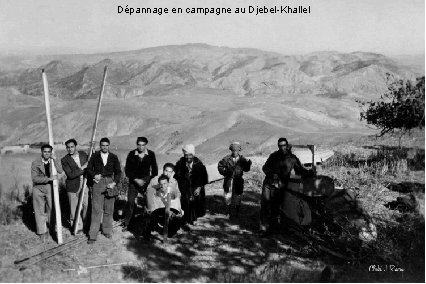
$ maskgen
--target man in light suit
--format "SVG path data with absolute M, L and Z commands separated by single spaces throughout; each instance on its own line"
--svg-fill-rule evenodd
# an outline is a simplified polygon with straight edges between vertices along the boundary
M 84 196 L 82 203 L 81 219 L 78 224 L 78 228 L 77 233 L 82 232 L 86 219 L 88 204 L 88 187 L 83 185 L 83 180 L 88 160 L 88 156 L 85 152 L 81 151 L 77 151 L 77 141 L 74 139 L 69 139 L 65 143 L 68 154 L 61 159 L 62 167 L 67 177 L 66 184 L 66 188 L 69 201 L 70 209 L 70 223 L 73 227 L 77 207 L 80 194 L 83 189 L 85 189 Z
M 32 194 L 33 200 L 33 205 L 36 223 L 36 232 L 40 237 L 43 242 L 47 240 L 49 231 L 47 228 L 53 224 L 50 221 L 52 220 L 52 187 L 53 181 L 58 179 L 57 175 L 51 175 L 52 169 L 52 160 L 53 162 L 58 174 L 63 173 L 55 157 L 52 153 L 53 147 L 48 144 L 41 145 L 41 157 L 32 162 L 31 169 L 31 176 L 33 184 L 33 190 Z

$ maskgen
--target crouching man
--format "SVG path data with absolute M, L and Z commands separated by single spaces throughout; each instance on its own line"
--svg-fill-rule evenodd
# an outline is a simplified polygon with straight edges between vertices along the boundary
M 32 162 L 31 169 L 31 176 L 33 184 L 33 205 L 36 223 L 36 231 L 43 242 L 46 241 L 49 233 L 47 229 L 51 224 L 53 209 L 52 211 L 53 181 L 58 179 L 57 175 L 52 175 L 52 166 L 55 166 L 58 174 L 62 174 L 62 170 L 59 165 L 59 164 L 52 153 L 52 146 L 47 144 L 41 146 L 41 157 Z
M 170 194 L 170 210 L 168 226 L 168 237 L 172 237 L 177 232 L 181 226 L 181 219 L 184 213 L 181 208 L 180 197 L 180 192 L 176 181 L 173 177 L 174 171 L 172 164 L 166 164 L 164 167 L 164 174 L 158 177 L 158 184 L 150 185 L 147 190 L 147 217 L 143 234 L 143 236 L 146 240 L 150 239 L 152 230 L 156 230 L 160 232 L 164 229 L 165 223 L 165 218 L 167 202 L 167 195 Z

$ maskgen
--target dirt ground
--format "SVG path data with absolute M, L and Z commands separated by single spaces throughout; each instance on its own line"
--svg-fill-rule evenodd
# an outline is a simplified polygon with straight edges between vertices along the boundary
M 23 224 L 4 226 L 0 233 L 0 280 L 8 282 L 211 282 L 248 281 L 265 277 L 271 272 L 270 263 L 277 262 L 288 267 L 287 276 L 289 281 L 305 282 L 318 281 L 325 264 L 321 261 L 302 257 L 295 249 L 304 249 L 292 239 L 277 235 L 267 239 L 262 239 L 257 235 L 259 206 L 257 193 L 251 192 L 245 193 L 241 215 L 238 219 L 231 219 L 223 214 L 225 210 L 220 183 L 215 183 L 207 189 L 208 214 L 198 220 L 189 233 L 180 230 L 166 245 L 162 241 L 162 237 L 155 232 L 151 241 L 147 242 L 134 236 L 131 232 L 121 232 L 121 227 L 115 228 L 111 241 L 100 234 L 95 245 L 87 245 L 85 241 L 75 247 L 31 266 L 20 272 L 12 262 L 56 245 L 51 238 L 45 245 Z M 128 264 L 114 267 L 89 269 L 87 273 L 79 274 L 75 271 L 62 272 L 62 269 L 76 268 L 80 265 L 85 267 L 95 265 L 119 263 L 128 262 Z M 71 238 L 69 231 L 64 229 L 64 241 Z
M 180 231 L 165 244 L 160 235 L 154 233 L 151 241 L 147 242 L 130 232 L 122 232 L 120 226 L 114 229 L 112 239 L 107 239 L 99 233 L 98 242 L 89 246 L 85 241 L 76 246 L 48 259 L 29 266 L 21 272 L 13 262 L 55 246 L 56 242 L 51 237 L 44 245 L 34 233 L 28 221 L 19 221 L 12 225 L 2 226 L 0 232 L 0 282 L 7 282 L 320 282 L 322 273 L 326 266 L 332 267 L 335 282 L 405 282 L 409 279 L 424 279 L 424 268 L 419 268 L 418 274 L 414 278 L 403 273 L 372 273 L 368 271 L 371 264 L 366 260 L 362 263 L 349 263 L 325 253 L 314 252 L 308 243 L 290 233 L 279 232 L 267 238 L 261 238 L 258 233 L 260 202 L 259 190 L 248 187 L 243 196 L 243 205 L 238 219 L 231 219 L 225 215 L 222 182 L 216 182 L 206 186 L 207 214 L 198 220 L 190 232 Z M 122 265 L 89 269 L 86 274 L 75 271 L 62 271 L 67 269 L 117 263 L 126 263 Z M 64 229 L 64 242 L 72 238 L 68 229 Z M 416 270 L 411 266 L 410 273 Z

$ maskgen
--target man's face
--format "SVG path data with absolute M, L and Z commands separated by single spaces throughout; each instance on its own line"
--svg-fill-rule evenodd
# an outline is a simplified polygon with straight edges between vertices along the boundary
M 232 154 L 231 153 L 232 157 L 234 157 L 234 158 L 238 156 L 240 151 L 236 149 L 231 150 Z
M 137 144 L 137 150 L 140 154 L 142 152 L 146 149 L 146 145 L 147 145 L 145 142 L 139 141 Z
M 174 172 L 172 168 L 168 167 L 166 167 L 165 169 L 164 167 L 163 174 L 164 174 L 167 176 L 168 176 L 169 180 L 171 178 L 173 178 L 174 174 Z
M 160 189 L 163 193 L 167 191 L 168 183 L 169 182 L 165 179 L 163 179 L 159 181 Z
M 185 159 L 187 163 L 192 163 L 193 159 L 194 155 L 193 157 L 193 154 L 189 153 L 185 153 L 184 156 Z
M 74 154 L 76 151 L 76 145 L 73 143 L 69 143 L 66 145 L 66 149 L 69 155 L 74 155 Z
M 42 157 L 45 161 L 46 160 L 50 159 L 52 152 L 53 151 L 49 148 L 44 148 L 42 151 Z
M 278 145 L 279 149 L 282 153 L 287 153 L 288 151 L 288 146 L 287 142 L 283 141 L 284 142 L 280 142 Z
M 100 142 L 100 147 L 102 152 L 104 153 L 108 153 L 109 151 L 109 143 L 107 142 L 102 142 L 101 144 Z

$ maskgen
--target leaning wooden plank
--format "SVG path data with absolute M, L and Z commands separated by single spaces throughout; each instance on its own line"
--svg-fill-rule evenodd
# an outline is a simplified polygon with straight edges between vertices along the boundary
M 16 265 L 21 264 L 32 259 L 44 255 L 42 254 L 50 253 L 56 250 L 56 249 L 68 246 L 76 241 L 80 239 L 84 239 L 85 238 L 84 236 L 80 236 L 72 239 L 67 242 L 63 243 L 60 245 L 52 247 L 48 249 L 32 255 L 19 260 L 14 261 L 15 266 Z
M 57 239 L 58 244 L 62 244 L 63 241 L 62 236 L 62 227 L 61 212 L 59 200 L 59 193 L 58 180 L 56 179 L 52 181 L 53 191 L 53 196 L 55 212 Z M 48 83 L 46 75 L 43 68 L 42 73 L 42 77 L 44 89 L 44 93 L 46 113 L 47 119 L 48 128 L 49 144 L 53 147 L 52 154 L 54 153 L 54 141 L 53 137 L 52 124 L 50 106 L 49 92 L 48 87 Z M 50 161 L 51 167 L 51 175 L 53 176 L 57 175 L 57 171 L 53 160 Z
M 98 121 L 100 112 L 101 104 L 103 96 L 105 84 L 107 73 L 107 66 L 105 66 L 104 71 L 103 78 L 100 90 L 100 93 L 94 122 L 92 132 L 90 143 L 90 149 L 88 155 L 88 160 L 90 160 L 90 158 L 93 152 L 95 145 L 95 139 Z M 76 212 L 73 231 L 74 235 L 77 233 L 78 229 L 78 222 L 81 220 L 80 215 L 82 208 L 82 202 L 83 204 L 85 190 L 87 186 L 87 177 L 84 177 L 82 185 L 82 187 L 80 191 L 79 199 Z

